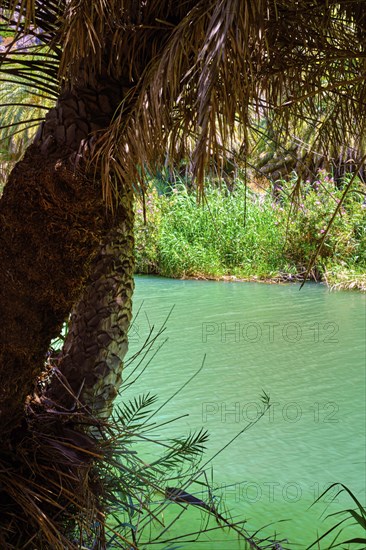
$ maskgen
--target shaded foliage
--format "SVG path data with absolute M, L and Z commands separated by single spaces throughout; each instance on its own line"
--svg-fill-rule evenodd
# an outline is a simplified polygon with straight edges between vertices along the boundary
M 185 490 L 199 490 L 203 498 L 212 493 L 205 474 L 206 463 L 201 462 L 208 436 L 204 429 L 184 436 L 160 439 L 159 433 L 166 420 L 161 423 L 155 415 L 164 405 L 157 406 L 157 396 L 147 394 L 122 401 L 109 421 L 94 417 L 90 410 L 81 403 L 57 368 L 55 360 L 50 355 L 48 367 L 27 403 L 23 425 L 13 435 L 12 443 L 16 448 L 16 456 L 11 448 L 2 450 L 0 461 L 0 540 L 2 548 L 9 550 L 23 548 L 63 550 L 120 548 L 126 550 L 142 548 L 161 542 L 169 545 L 172 527 L 179 523 L 186 508 L 167 496 L 166 486 L 177 485 Z M 207 526 L 208 531 L 225 527 L 240 537 L 249 548 L 257 549 L 272 548 L 275 543 L 270 537 L 261 538 L 258 533 L 251 536 L 244 527 L 245 521 L 233 521 L 220 513 L 217 527 Z M 142 348 L 130 362 L 136 363 L 127 379 L 126 389 L 131 386 L 130 376 L 141 375 L 155 354 L 155 348 L 163 330 L 156 331 L 152 328 Z M 55 375 L 73 400 L 69 409 L 50 399 L 45 390 Z M 181 527 L 180 536 L 185 540 L 197 539 L 205 530 L 185 533 Z M 263 398 L 263 415 L 268 410 L 270 403 L 268 395 Z M 205 513 L 212 514 L 212 506 L 203 507 Z M 242 429 L 241 434 L 252 426 L 253 422 Z

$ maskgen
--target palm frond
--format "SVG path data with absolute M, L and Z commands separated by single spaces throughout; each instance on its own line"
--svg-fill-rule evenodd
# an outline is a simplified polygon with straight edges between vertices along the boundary
M 136 397 L 132 400 L 126 401 L 121 405 L 116 407 L 114 414 L 120 423 L 130 429 L 135 429 L 143 423 L 148 416 L 150 416 L 152 410 L 151 407 L 157 400 L 157 396 L 147 393 L 147 394 Z
M 226 146 L 241 139 L 245 145 L 253 109 L 259 117 L 266 113 L 274 113 L 276 124 L 286 128 L 291 120 L 318 119 L 320 105 L 329 105 L 327 117 L 328 124 L 318 128 L 319 139 L 324 144 L 345 142 L 347 135 L 353 135 L 358 144 L 363 139 L 365 122 L 362 112 L 366 101 L 365 36 L 361 34 L 360 11 L 352 11 L 348 2 L 286 2 L 262 1 L 254 3 L 247 1 L 223 0 L 219 2 L 185 2 L 186 13 L 176 20 L 167 5 L 163 23 L 153 25 L 142 18 L 138 29 L 134 29 L 139 39 L 139 46 L 135 45 L 129 33 L 131 28 L 123 25 L 117 30 L 124 59 L 130 60 L 131 87 L 106 135 L 102 138 L 100 155 L 103 175 L 115 170 L 121 179 L 139 178 L 141 169 L 147 166 L 152 169 L 167 156 L 173 161 L 189 155 L 192 159 L 194 175 L 202 183 L 204 168 L 215 160 L 219 166 Z M 152 57 L 143 54 L 147 46 L 156 54 Z M 145 64 L 139 73 L 138 66 L 143 60 Z
M 40 95 L 39 88 L 35 88 L 35 83 L 25 82 L 17 78 L 9 79 L 0 78 L 1 87 L 0 90 L 0 128 L 1 132 L 0 151 L 1 179 L 5 179 L 14 165 L 23 155 L 25 150 L 33 139 L 39 125 L 44 119 L 45 114 L 53 104 L 54 102 L 50 96 Z
M 205 448 L 205 444 L 208 440 L 208 432 L 202 428 L 196 432 L 191 432 L 188 436 L 178 439 L 174 439 L 167 444 L 168 449 L 166 453 L 150 465 L 154 470 L 159 470 L 167 468 L 172 470 L 184 464 L 188 460 L 192 460 L 202 456 L 202 454 Z
M 167 155 L 172 162 L 187 155 L 191 157 L 195 177 L 202 185 L 205 167 L 213 163 L 220 167 L 226 150 L 231 149 L 234 141 L 244 143 L 243 151 L 248 150 L 248 132 L 254 112 L 259 116 L 271 112 L 275 124 L 285 130 L 290 122 L 309 119 L 319 120 L 319 110 L 328 105 L 326 123 L 317 127 L 317 140 L 324 150 L 329 144 L 339 144 L 352 134 L 359 148 L 365 134 L 365 119 L 362 114 L 366 100 L 366 71 L 365 18 L 361 0 L 306 0 L 302 2 L 283 0 L 209 0 L 173 2 L 169 0 L 140 2 L 129 0 L 96 1 L 80 0 L 42 2 L 38 0 L 25 0 L 19 4 L 12 0 L 0 2 L 9 20 L 18 21 L 18 36 L 32 31 L 32 24 L 44 30 L 41 35 L 58 57 L 55 67 L 45 67 L 43 86 L 49 86 L 52 94 L 57 93 L 53 69 L 59 67 L 58 82 L 72 86 L 81 80 L 92 82 L 99 74 L 107 74 L 120 81 L 123 91 L 119 109 L 97 148 L 106 198 L 111 196 L 109 173 L 114 173 L 123 181 L 142 181 L 144 169 L 162 162 Z M 26 68 L 17 67 L 17 75 L 25 79 L 29 76 Z

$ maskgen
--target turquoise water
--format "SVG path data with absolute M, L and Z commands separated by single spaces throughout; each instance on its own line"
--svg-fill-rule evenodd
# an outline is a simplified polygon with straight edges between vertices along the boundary
M 208 466 L 220 499 L 220 507 L 236 519 L 247 519 L 246 529 L 253 531 L 273 522 L 262 534 L 268 536 L 276 532 L 280 538 L 288 539 L 287 548 L 304 548 L 336 521 L 326 522 L 323 515 L 354 505 L 342 494 L 332 503 L 333 491 L 309 510 L 309 506 L 332 482 L 342 482 L 350 488 L 361 502 L 365 501 L 365 348 L 366 296 L 355 292 L 330 292 L 322 285 L 307 284 L 300 292 L 298 285 L 274 285 L 175 280 L 137 276 L 134 304 L 135 312 L 141 307 L 130 336 L 130 354 L 134 353 L 145 339 L 151 326 L 160 327 L 171 311 L 162 339 L 168 339 L 148 368 L 126 394 L 124 398 L 148 391 L 158 394 L 161 404 L 197 373 L 195 377 L 156 415 L 161 423 L 180 415 L 189 415 L 161 430 L 159 436 L 176 436 L 204 426 L 209 432 L 210 436 L 204 461 L 219 453 Z M 222 530 L 215 530 L 198 542 L 189 542 L 183 547 L 221 550 L 242 548 L 234 536 L 227 538 Z M 189 532 L 199 528 L 204 519 L 195 509 L 183 516 L 178 532 Z M 272 406 L 264 416 L 223 451 L 219 451 L 251 422 L 259 418 L 263 390 L 270 395 Z M 345 537 L 353 531 L 345 531 Z

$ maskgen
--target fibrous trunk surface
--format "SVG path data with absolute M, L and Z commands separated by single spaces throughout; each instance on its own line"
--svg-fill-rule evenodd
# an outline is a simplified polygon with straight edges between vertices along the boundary
M 55 108 L 50 111 L 34 143 L 14 169 L 6 186 L 0 205 L 0 431 L 4 432 L 16 424 L 16 418 L 21 416 L 25 399 L 42 368 L 50 340 L 58 334 L 63 323 L 80 294 L 84 282 L 90 271 L 90 262 L 101 242 L 115 222 L 104 203 L 100 184 L 92 173 L 89 177 L 83 166 L 83 159 L 92 132 L 108 126 L 119 100 L 119 84 L 102 78 L 102 83 L 62 93 Z
M 58 368 L 66 379 L 74 395 L 78 395 L 81 403 L 88 405 L 98 417 L 108 417 L 112 411 L 113 403 L 122 380 L 122 369 L 123 359 L 127 351 L 128 341 L 127 335 L 132 313 L 132 305 L 134 260 L 133 215 L 131 192 L 125 192 L 122 198 L 121 215 L 122 220 L 107 237 L 92 263 L 91 275 L 78 303 L 72 312 L 69 329 L 58 364 Z M 70 407 L 72 395 L 64 391 L 60 384 L 54 379 L 50 391 L 58 402 L 63 402 Z

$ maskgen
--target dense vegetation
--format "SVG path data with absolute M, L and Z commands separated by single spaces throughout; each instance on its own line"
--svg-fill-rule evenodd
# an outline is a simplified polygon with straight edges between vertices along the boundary
M 221 164 L 236 141 L 248 153 L 249 131 L 255 118 L 267 117 L 273 128 L 295 128 L 308 120 L 316 131 L 311 147 L 322 154 L 351 140 L 357 172 L 364 161 L 365 50 L 366 32 L 363 0 L 259 0 L 255 2 L 235 0 L 141 0 L 48 0 L 0 0 L 1 28 L 17 30 L 1 56 L 1 82 L 22 83 L 34 95 L 53 103 L 38 134 L 8 178 L 0 204 L 1 233 L 0 260 L 0 441 L 0 548 L 105 549 L 111 506 L 109 480 L 115 481 L 115 468 L 121 466 L 124 497 L 117 486 L 117 507 L 126 507 L 127 517 L 117 535 L 120 548 L 137 548 L 135 537 L 154 495 L 145 485 L 147 463 L 130 460 L 124 429 L 153 402 L 149 399 L 127 403 L 115 430 L 96 409 L 96 394 L 106 396 L 111 403 L 118 392 L 126 345 L 118 346 L 121 338 L 125 344 L 131 313 L 133 249 L 131 191 L 144 191 L 144 176 L 168 159 L 173 163 L 190 155 L 195 179 L 202 191 L 206 170 Z M 252 250 L 252 264 L 258 266 L 262 236 L 250 247 L 239 238 L 244 221 L 249 228 L 251 198 L 248 191 L 246 205 L 229 236 L 211 220 L 211 233 L 225 242 L 214 269 L 244 270 L 243 250 Z M 50 343 L 72 311 L 73 322 L 60 356 L 50 354 Z M 196 454 L 197 441 L 189 437 L 188 444 L 171 445 L 168 461 L 190 449 Z M 304 252 L 292 259 L 295 274 L 304 269 Z M 155 489 L 157 466 L 161 466 L 161 482 L 166 483 L 164 463 L 153 463 L 152 480 Z M 16 95 L 0 99 L 2 107 L 20 106 Z M 24 49 L 26 36 L 37 38 L 30 58 Z M 262 272 L 277 270 L 273 257 Z M 262 231 L 263 209 L 257 214 L 258 232 Z M 173 253 L 181 244 L 182 240 L 166 248 Z M 237 237 L 239 242 L 232 252 L 228 245 Z M 288 225 L 286 217 L 276 220 L 281 227 Z M 304 199 L 298 200 L 296 209 L 306 208 Z M 278 547 L 265 540 L 260 548 Z M 200 213 L 186 220 L 199 223 Z M 223 201 L 234 200 L 235 194 L 223 196 Z M 195 197 L 187 203 L 194 213 Z M 196 247 L 203 257 L 206 245 Z M 144 480 L 135 476 L 140 466 Z M 40 123 L 38 115 L 27 123 Z M 278 243 L 273 235 L 269 249 Z M 169 500 L 163 485 L 161 495 Z M 173 219 L 168 209 L 163 216 Z M 4 128 L 14 123 L 3 121 Z
M 277 183 L 275 193 L 269 188 L 263 190 L 237 181 L 232 191 L 208 184 L 203 202 L 199 205 L 196 193 L 187 189 L 183 182 L 177 183 L 167 192 L 159 193 L 159 186 L 152 189 L 146 199 L 146 224 L 144 223 L 142 206 L 137 209 L 136 226 L 136 251 L 137 271 L 141 273 L 154 273 L 171 277 L 201 277 L 216 278 L 225 277 L 282 281 L 302 280 L 327 228 L 329 222 L 351 176 L 345 178 L 338 184 L 324 172 L 320 170 L 317 180 L 302 182 L 300 186 L 296 186 L 297 178 Z M 331 285 L 347 286 L 351 288 L 366 288 L 366 206 L 364 200 L 364 185 L 358 181 L 347 196 L 325 239 L 314 266 L 308 275 L 315 280 L 326 280 Z

